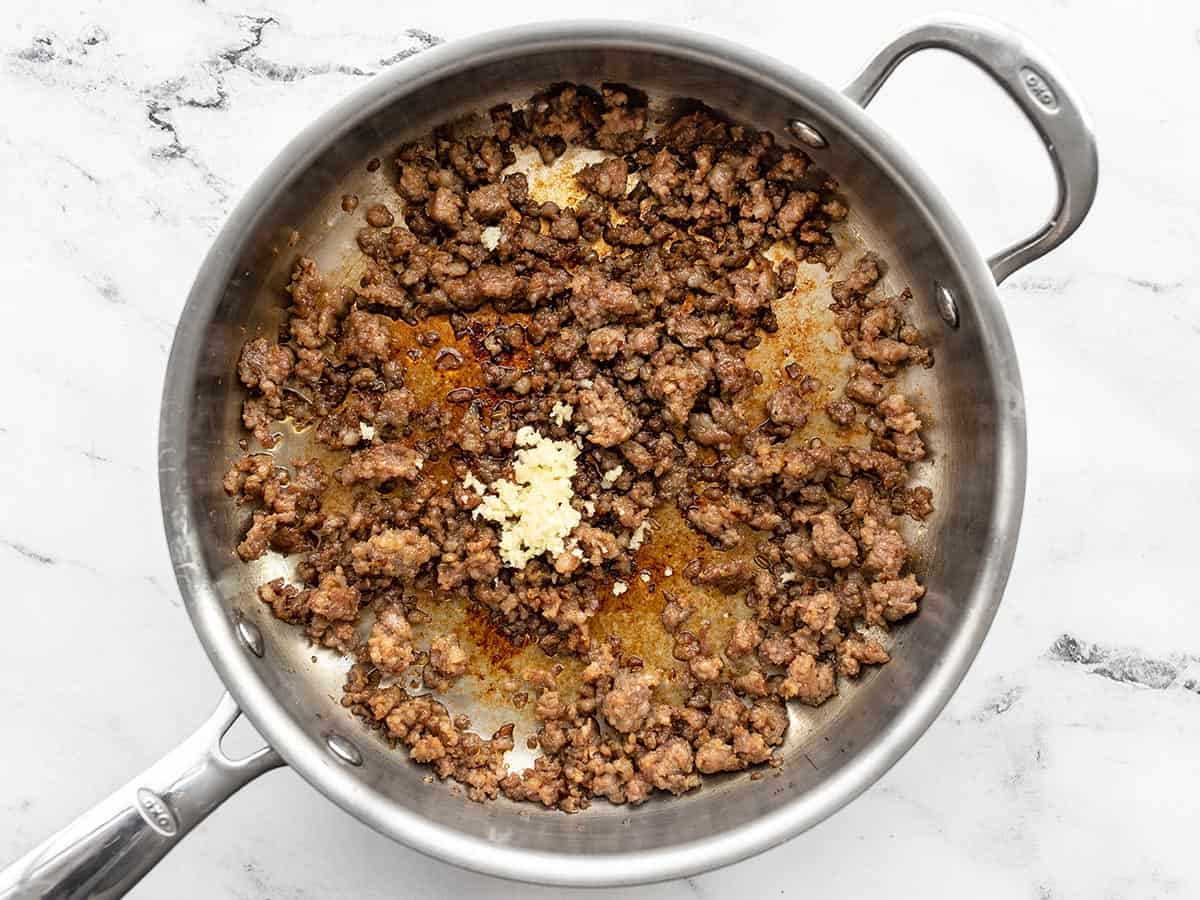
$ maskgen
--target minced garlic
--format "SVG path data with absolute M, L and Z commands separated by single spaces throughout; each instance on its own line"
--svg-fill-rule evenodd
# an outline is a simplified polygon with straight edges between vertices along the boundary
M 628 585 L 622 581 L 615 581 L 612 588 L 612 592 L 614 596 L 620 596 L 628 591 Z
M 630 550 L 637 550 L 644 543 L 649 526 L 649 520 L 643 520 L 634 530 L 631 535 L 628 546 Z
M 620 478 L 624 471 L 623 465 L 618 464 L 613 468 L 605 472 L 600 480 L 605 488 L 612 487 L 619 478 Z
M 560 401 L 556 401 L 551 410 L 549 416 L 552 422 L 561 428 L 567 422 L 571 420 L 574 412 L 573 406 Z
M 472 514 L 501 525 L 500 556 L 504 563 L 513 568 L 523 568 L 529 560 L 548 552 L 555 557 L 564 552 L 566 537 L 581 520 L 580 513 L 571 506 L 572 490 L 571 479 L 577 470 L 576 459 L 580 450 L 571 442 L 547 439 L 528 425 L 518 430 L 512 480 L 498 479 L 488 489 L 469 473 L 463 480 L 464 486 L 478 493 L 482 501 Z

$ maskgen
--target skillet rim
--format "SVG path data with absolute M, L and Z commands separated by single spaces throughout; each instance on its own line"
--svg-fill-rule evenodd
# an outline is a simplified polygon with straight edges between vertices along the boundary
M 982 255 L 940 192 L 903 149 L 856 104 L 816 79 L 770 57 L 726 40 L 674 27 L 631 22 L 589 20 L 548 22 L 493 31 L 428 49 L 378 75 L 317 118 L 286 145 L 244 193 L 203 260 L 180 317 L 165 374 L 159 433 L 159 476 L 164 527 L 178 583 L 188 614 L 213 666 L 255 728 L 306 781 L 347 812 L 383 834 L 422 853 L 468 869 L 513 880 L 565 886 L 630 885 L 693 875 L 752 856 L 799 834 L 838 811 L 874 783 L 920 738 L 949 700 L 977 654 L 997 610 L 1013 560 L 1024 499 L 1027 452 L 1023 396 L 1013 343 L 994 283 Z M 924 683 L 880 733 L 827 781 L 743 826 L 696 841 L 647 851 L 587 855 L 522 849 L 482 840 L 438 825 L 378 794 L 323 752 L 275 699 L 253 668 L 209 578 L 196 532 L 204 514 L 187 488 L 187 433 L 203 337 L 241 253 L 278 193 L 345 133 L 412 91 L 483 63 L 535 51 L 604 47 L 672 55 L 704 63 L 733 77 L 756 81 L 802 105 L 816 106 L 841 121 L 844 138 L 879 167 L 936 226 L 935 237 L 951 254 L 977 316 L 996 404 L 996 467 L 989 547 L 964 606 L 964 619 Z

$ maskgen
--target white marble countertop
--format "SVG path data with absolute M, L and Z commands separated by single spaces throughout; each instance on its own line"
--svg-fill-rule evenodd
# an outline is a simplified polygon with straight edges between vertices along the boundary
M 1197 897 L 1200 893 L 1200 620 L 1195 523 L 1200 501 L 1200 424 L 1195 402 L 1200 344 L 1200 100 L 1200 6 L 1186 0 L 975 0 L 962 5 L 1022 29 L 1050 52 L 1083 95 L 1098 133 L 1102 162 L 1101 193 L 1089 221 L 1071 242 L 1002 288 L 1027 389 L 1030 449 L 1024 530 L 1004 604 L 975 666 L 940 720 L 882 781 L 830 821 L 758 859 L 681 882 L 621 893 L 625 896 L 964 896 L 994 898 Z M 134 2 L 9 0 L 0 30 L 0 223 L 6 249 L 0 279 L 9 351 L 0 357 L 1 570 L 8 618 L 0 671 L 4 746 L 0 777 L 0 861 L 13 858 L 159 756 L 208 715 L 221 689 L 181 607 L 161 531 L 155 459 L 159 393 L 173 326 L 201 257 L 243 188 L 303 123 L 391 61 L 430 43 L 517 21 L 563 16 L 556 2 L 403 6 L 384 2 L 141 0 Z M 456 870 L 389 842 L 338 810 L 286 769 L 258 780 L 210 818 L 134 892 L 142 898 L 401 896 L 563 897 L 568 892 L 520 886 Z M 1048 210 L 1053 187 L 1040 148 L 996 88 L 961 62 L 926 53 L 902 69 L 872 109 L 935 177 L 987 251 L 1023 234 Z M 612 1 L 604 14 L 686 25 L 755 46 L 839 85 L 907 20 L 932 11 L 918 0 L 813 6 L 776 0 L 731 6 L 710 0 Z

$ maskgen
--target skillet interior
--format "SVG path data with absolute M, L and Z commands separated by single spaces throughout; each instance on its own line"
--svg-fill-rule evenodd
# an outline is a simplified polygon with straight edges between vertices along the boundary
M 185 598 L 210 655 L 255 724 L 306 777 L 371 824 L 426 851 L 498 874 L 564 882 L 582 880 L 613 852 L 644 860 L 659 851 L 656 865 L 609 871 L 591 880 L 630 881 L 711 867 L 776 841 L 824 816 L 881 774 L 944 703 L 990 622 L 1011 554 L 1023 476 L 1015 462 L 1023 448 L 1019 385 L 1012 362 L 993 363 L 1012 350 L 983 269 L 957 224 L 937 202 L 922 203 L 883 155 L 869 151 L 863 116 L 847 122 L 844 101 L 795 72 L 788 88 L 746 68 L 760 61 L 700 42 L 670 50 L 641 28 L 587 42 L 579 30 L 570 50 L 527 36 L 524 47 L 489 54 L 499 41 L 439 53 L 406 82 L 405 71 L 351 99 L 362 119 L 340 134 L 332 121 L 354 114 L 344 104 L 299 138 L 238 209 L 198 279 L 173 352 L 165 399 L 162 440 L 165 517 Z M 893 659 L 818 710 L 795 710 L 781 770 L 755 782 L 746 773 L 707 779 L 702 790 L 679 798 L 656 798 L 636 810 L 599 803 L 573 817 L 501 801 L 480 807 L 445 785 L 424 783 L 428 771 L 392 750 L 337 704 L 346 661 L 308 645 L 300 631 L 275 620 L 255 596 L 256 585 L 280 572 L 278 561 L 244 565 L 232 552 L 246 521 L 220 490 L 221 475 L 239 451 L 241 390 L 233 373 L 243 340 L 276 327 L 290 265 L 301 252 L 325 262 L 347 258 L 360 219 L 340 212 L 340 196 L 357 192 L 365 205 L 387 188 L 364 168 L 370 158 L 390 159 L 399 143 L 426 134 L 433 125 L 515 99 L 560 80 L 632 83 L 657 98 L 694 97 L 785 142 L 788 120 L 800 115 L 823 131 L 831 146 L 809 154 L 839 180 L 851 206 L 850 228 L 890 263 L 888 287 L 911 286 L 916 296 L 908 311 L 936 356 L 932 376 L 916 376 L 932 459 L 918 467 L 918 479 L 934 488 L 936 511 L 916 543 L 928 592 L 918 617 L 895 632 Z M 940 319 L 931 300 L 934 280 L 949 285 L 960 296 L 960 328 L 951 331 Z M 365 758 L 361 767 L 343 767 L 324 751 L 324 737 L 333 731 L 354 740 Z M 267 650 L 261 660 L 244 651 L 233 638 L 232 623 L 242 616 L 261 627 Z M 705 849 L 694 843 L 723 834 L 740 838 Z M 543 854 L 582 854 L 593 859 L 566 863 Z M 486 731 L 488 713 L 473 708 L 471 717 Z M 500 858 L 498 846 L 530 852 Z M 453 58 L 458 69 L 434 77 Z

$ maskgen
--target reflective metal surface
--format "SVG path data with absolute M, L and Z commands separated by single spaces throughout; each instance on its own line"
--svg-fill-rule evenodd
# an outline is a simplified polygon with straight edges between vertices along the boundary
M 166 532 L 185 603 L 209 657 L 251 722 L 300 774 L 335 802 L 382 833 L 449 862 L 508 878 L 579 885 L 634 883 L 686 875 L 735 861 L 792 837 L 836 811 L 880 777 L 930 725 L 967 670 L 997 609 L 1015 548 L 1025 481 L 1025 417 L 1018 370 L 991 271 L 933 184 L 857 104 L 805 74 L 720 40 L 643 24 L 581 23 L 524 27 L 435 48 L 372 80 L 299 135 L 255 182 L 226 224 L 200 270 L 177 331 L 164 391 L 160 438 L 160 479 Z M 425 784 L 426 771 L 364 729 L 337 703 L 346 661 L 308 646 L 301 631 L 275 620 L 255 596 L 255 586 L 278 572 L 268 563 L 244 566 L 232 552 L 245 520 L 221 492 L 221 475 L 239 451 L 241 390 L 233 374 L 243 340 L 278 323 L 291 262 L 303 252 L 328 271 L 345 260 L 357 225 L 336 213 L 342 193 L 357 193 L 364 203 L 386 187 L 365 166 L 442 121 L 526 96 L 549 82 L 628 81 L 659 99 L 694 96 L 748 124 L 783 135 L 798 118 L 829 142 L 809 154 L 842 182 L 852 208 L 851 229 L 890 262 L 889 285 L 911 285 L 916 296 L 909 312 L 937 356 L 936 376 L 922 375 L 915 386 L 935 426 L 925 435 L 932 454 L 915 475 L 935 489 L 937 510 L 917 539 L 927 591 L 920 615 L 897 631 L 893 661 L 818 710 L 794 710 L 783 768 L 756 782 L 743 773 L 707 780 L 702 790 L 679 798 L 656 798 L 635 810 L 601 803 L 576 816 L 500 802 L 477 806 L 445 784 Z M 992 262 L 1000 278 L 1066 238 L 1088 206 L 1087 164 L 1071 154 L 1093 148 L 1066 87 L 1037 54 L 1006 32 L 972 23 L 926 24 L 890 45 L 852 85 L 851 96 L 866 103 L 902 57 L 923 46 L 951 46 L 986 67 L 998 60 L 1029 60 L 1040 82 L 1019 88 L 1035 101 L 1045 88 L 1065 115 L 1043 125 L 1064 176 L 1059 216 L 1037 237 Z M 143 840 L 130 851 L 159 857 L 194 821 L 180 810 L 209 809 L 237 785 L 200 780 L 162 795 L 181 826 L 171 839 L 129 820 Z M 362 764 L 345 765 L 331 758 L 330 734 L 350 735 Z M 938 282 L 956 298 L 958 329 L 947 326 L 933 294 Z M 87 872 L 67 866 L 57 873 L 77 883 Z M 257 626 L 261 648 L 246 640 L 246 624 Z
M 808 148 L 815 149 L 823 149 L 828 146 L 828 142 L 822 134 L 810 124 L 800 119 L 793 119 L 788 124 L 787 129 L 790 134 Z
M 362 755 L 355 744 L 338 734 L 332 734 L 326 737 L 327 747 L 333 755 L 346 764 L 356 766 L 362 765 L 363 760 Z
M 269 747 L 242 759 L 232 760 L 220 750 L 220 741 L 241 713 L 233 699 L 225 693 L 215 712 L 194 734 L 143 773 L 0 873 L 0 898 L 52 900 L 103 899 L 121 897 L 218 805 L 257 776 L 284 763 Z
M 952 293 L 941 283 L 934 282 L 934 300 L 944 322 L 954 329 L 958 326 L 958 307 L 957 302 Z
M 1045 55 L 1020 35 L 991 21 L 966 16 L 949 20 L 940 18 L 917 24 L 884 48 L 844 92 L 865 108 L 889 76 L 904 59 L 923 49 L 944 49 L 969 60 L 991 77 L 1015 102 L 1039 135 L 1050 157 L 1057 185 L 1056 205 L 1049 219 L 1036 233 L 987 259 L 997 284 L 1065 241 L 1085 219 L 1095 195 L 1098 181 L 1098 155 L 1091 125 L 1065 82 Z

